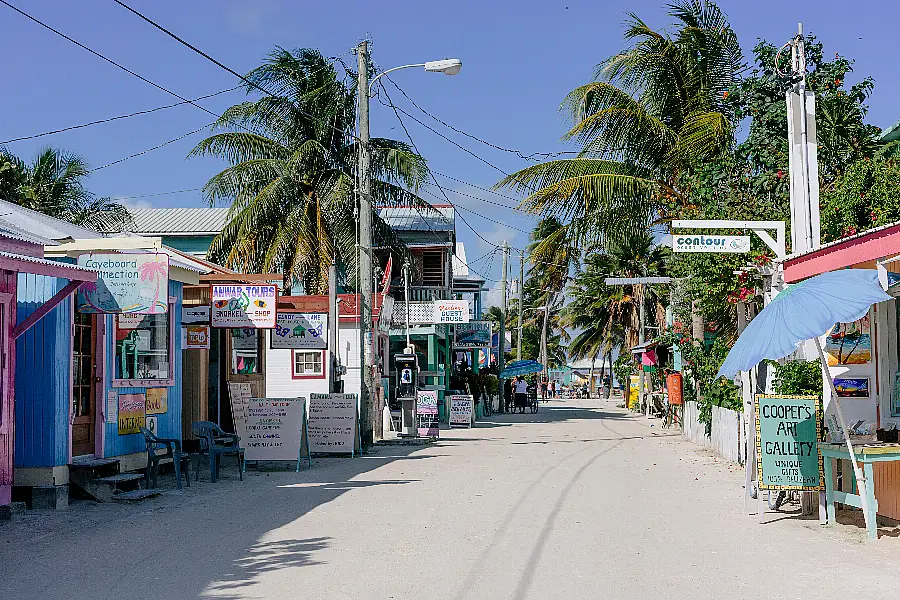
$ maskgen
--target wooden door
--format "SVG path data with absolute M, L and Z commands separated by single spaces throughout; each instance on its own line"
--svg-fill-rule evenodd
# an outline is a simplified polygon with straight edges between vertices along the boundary
M 86 314 L 75 311 L 74 316 L 72 407 L 72 457 L 94 454 L 95 450 L 96 399 L 96 372 L 97 368 L 96 353 L 96 315 Z
M 13 479 L 14 423 L 14 396 L 10 380 L 10 363 L 9 348 L 15 344 L 11 334 L 12 326 L 12 294 L 0 294 L 0 505 L 10 504 Z

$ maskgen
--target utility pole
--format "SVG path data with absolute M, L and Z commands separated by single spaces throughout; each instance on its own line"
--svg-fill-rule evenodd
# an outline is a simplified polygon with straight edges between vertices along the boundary
M 547 340 L 550 305 L 550 298 L 548 298 L 548 304 L 544 308 L 544 314 L 541 338 L 541 345 L 540 350 L 541 358 L 541 362 L 543 366 L 542 376 L 542 380 L 549 381 L 548 364 L 548 357 Z
M 371 444 L 373 440 L 370 405 L 374 396 L 373 373 L 372 310 L 373 282 L 372 255 L 372 203 L 370 169 L 369 120 L 368 42 L 364 40 L 357 46 L 358 70 L 359 152 L 358 157 L 357 174 L 359 189 L 359 216 L 360 244 L 359 253 L 360 325 L 360 412 L 361 436 L 364 444 Z
M 328 300 L 329 304 L 328 327 L 328 340 L 330 372 L 330 392 L 336 392 L 337 364 L 339 356 L 337 345 L 337 332 L 339 316 L 337 301 L 336 270 L 336 266 L 334 258 L 329 266 L 328 275 Z
M 646 300 L 645 295 L 646 287 L 640 283 L 640 292 L 634 295 L 638 297 L 640 303 L 639 312 L 639 319 L 640 323 L 639 330 L 639 345 L 642 346 L 645 342 L 646 305 Z M 643 364 L 639 364 L 639 403 L 643 403 L 645 384 L 645 378 Z M 649 398 L 644 408 L 644 414 L 649 416 Z
M 409 302 L 410 298 L 409 271 L 409 265 L 408 260 L 405 260 L 402 267 L 404 282 L 405 321 L 406 335 L 406 353 L 412 354 L 414 353 L 414 349 L 411 343 L 410 332 L 410 306 Z
M 505 341 L 507 310 L 507 276 L 509 252 L 509 246 L 505 240 L 502 245 L 503 258 L 502 259 L 501 288 L 502 303 L 501 306 L 501 316 L 498 343 L 498 374 L 502 372 L 505 366 Z M 504 412 L 505 404 L 504 390 L 505 390 L 503 379 L 504 378 L 500 377 L 501 400 L 498 412 Z
M 523 326 L 524 298 L 524 250 L 520 250 L 520 266 L 518 288 L 518 324 L 517 347 L 517 360 L 522 360 L 522 340 Z

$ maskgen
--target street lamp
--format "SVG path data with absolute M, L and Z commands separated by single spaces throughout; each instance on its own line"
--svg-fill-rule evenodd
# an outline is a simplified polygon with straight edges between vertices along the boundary
M 360 230 L 359 253 L 360 328 L 361 386 L 360 390 L 361 436 L 366 443 L 372 442 L 370 405 L 374 395 L 374 351 L 372 337 L 372 311 L 374 282 L 372 244 L 372 194 L 370 172 L 370 131 L 369 118 L 370 82 L 368 76 L 368 41 L 363 41 L 357 46 L 358 69 L 359 150 L 357 170 L 360 200 L 358 220 Z M 403 68 L 424 67 L 426 71 L 455 75 L 461 70 L 462 62 L 458 59 L 444 59 L 417 64 L 405 65 L 386 70 L 373 78 L 372 83 L 383 75 Z

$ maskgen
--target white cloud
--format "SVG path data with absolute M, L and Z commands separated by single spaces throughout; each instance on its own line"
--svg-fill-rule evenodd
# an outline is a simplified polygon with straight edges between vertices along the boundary
M 153 208 L 152 204 L 148 201 L 143 199 L 138 199 L 127 197 L 112 197 L 112 200 L 120 203 L 130 210 L 139 209 Z
M 240 1 L 229 3 L 225 8 L 223 13 L 226 20 L 237 33 L 252 37 L 261 37 L 266 31 L 266 27 L 279 12 L 279 3 L 275 0 L 255 0 L 251 2 Z
M 495 306 L 499 307 L 502 306 L 502 292 L 500 282 L 495 282 L 484 296 L 484 305 L 483 309 L 485 313 L 490 306 Z

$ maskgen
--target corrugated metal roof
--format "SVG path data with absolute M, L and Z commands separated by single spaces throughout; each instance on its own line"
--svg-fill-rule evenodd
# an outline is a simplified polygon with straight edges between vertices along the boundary
M 85 268 L 77 265 L 58 261 L 38 258 L 20 254 L 0 251 L 0 257 L 23 261 L 34 264 L 40 265 L 44 265 L 68 269 L 79 272 L 96 272 L 92 269 Z
M 0 218 L 0 237 L 11 239 L 24 242 L 46 246 L 59 245 L 56 241 L 27 231 L 16 227 Z
M 379 216 L 396 231 L 453 231 L 455 227 L 455 209 L 451 206 L 438 206 L 428 209 L 408 207 L 378 207 Z
M 0 219 L 17 228 L 38 236 L 54 240 L 77 239 L 93 239 L 105 237 L 101 233 L 91 229 L 75 225 L 65 221 L 20 206 L 0 199 Z
M 214 235 L 219 233 L 224 227 L 227 222 L 229 208 L 214 207 L 198 208 L 161 208 L 131 209 L 133 224 L 130 230 L 135 233 L 150 235 Z

